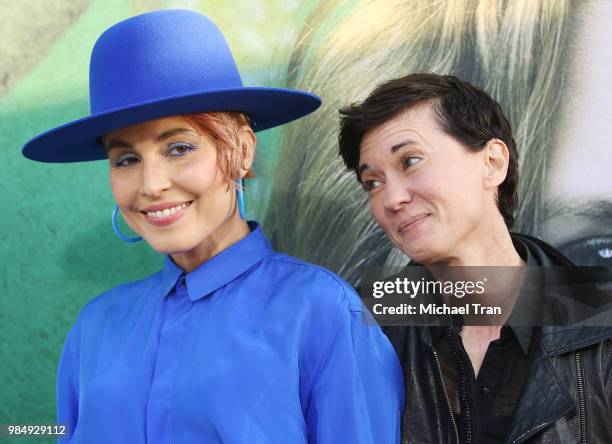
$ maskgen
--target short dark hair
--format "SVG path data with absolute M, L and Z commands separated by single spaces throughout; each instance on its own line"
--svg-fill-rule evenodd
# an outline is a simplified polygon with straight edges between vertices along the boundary
M 514 223 L 514 215 L 518 202 L 517 190 L 518 182 L 518 155 L 510 124 L 498 103 L 482 90 L 453 76 L 428 73 L 416 73 L 388 81 L 380 85 L 361 103 L 353 104 L 340 110 L 339 152 L 347 168 L 355 173 L 359 182 L 359 161 L 361 141 L 366 132 L 381 125 L 414 106 L 425 103 L 430 104 L 435 121 L 442 130 L 470 149 L 478 151 L 483 149 L 490 139 L 500 139 L 507 145 L 509 152 L 509 163 L 506 179 L 498 186 L 497 205 L 509 230 Z

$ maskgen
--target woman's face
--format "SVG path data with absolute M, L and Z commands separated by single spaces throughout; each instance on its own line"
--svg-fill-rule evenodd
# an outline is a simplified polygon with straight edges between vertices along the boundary
M 612 1 L 597 1 L 583 3 L 574 16 L 576 27 L 573 48 L 568 55 L 572 61 L 564 86 L 564 100 L 561 106 L 555 151 L 544 190 L 546 205 L 542 233 L 545 239 L 558 246 L 575 261 L 584 265 L 612 265 L 612 150 L 610 146 L 610 130 L 612 123 L 612 93 L 610 87 L 612 76 L 612 63 L 610 59 L 610 43 L 612 39 Z
M 127 224 L 156 250 L 166 254 L 188 252 L 200 248 L 211 249 L 211 240 L 235 224 L 241 222 L 236 210 L 235 189 L 220 169 L 217 160 L 216 142 L 212 137 L 197 130 L 180 117 L 169 117 L 138 124 L 109 133 L 103 137 L 110 163 L 110 184 L 116 201 Z
M 479 234 L 486 232 L 487 214 L 496 210 L 493 191 L 484 186 L 483 152 L 469 152 L 464 146 L 441 130 L 432 118 L 429 106 L 421 105 L 407 111 L 366 133 L 360 148 L 360 176 L 365 189 L 369 192 L 372 213 L 392 242 L 412 259 L 423 264 L 438 262 L 452 263 L 471 249 Z

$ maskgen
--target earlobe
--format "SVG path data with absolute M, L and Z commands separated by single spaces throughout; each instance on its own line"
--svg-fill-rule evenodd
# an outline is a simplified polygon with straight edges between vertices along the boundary
M 484 179 L 486 187 L 498 187 L 506 178 L 509 161 L 509 151 L 506 144 L 501 139 L 490 139 L 487 143 L 484 149 L 485 175 Z

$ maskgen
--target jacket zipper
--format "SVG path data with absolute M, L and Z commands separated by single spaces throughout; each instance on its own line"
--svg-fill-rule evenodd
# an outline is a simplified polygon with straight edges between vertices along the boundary
M 474 389 L 474 372 L 469 362 L 469 358 L 459 338 L 459 332 L 452 326 L 448 331 L 448 335 L 449 343 L 459 367 L 459 400 L 461 404 L 462 414 L 462 419 L 464 419 L 465 433 L 464 439 L 467 444 L 479 443 L 479 434 L 475 426 L 473 429 L 472 412 L 476 418 L 476 411 L 472 410 L 472 406 L 470 401 L 470 397 L 466 383 L 469 383 L 473 392 Z
M 530 430 L 528 430 L 520 435 L 514 440 L 513 439 L 512 444 L 517 444 L 525 439 L 526 439 L 536 432 L 536 431 L 545 426 L 549 424 L 546 422 L 542 423 Z
M 440 362 L 437 353 L 434 348 L 433 352 L 438 371 L 439 376 L 443 391 L 447 404 L 456 440 L 456 443 L 460 443 L 459 438 L 458 429 L 454 417 L 451 404 L 445 386 L 443 377 Z
M 588 444 L 588 428 L 587 413 L 586 394 L 584 376 L 583 360 L 580 351 L 575 352 L 576 369 L 578 386 L 579 406 L 580 430 L 580 444 Z
M 588 431 L 587 429 L 588 425 L 587 416 L 586 395 L 584 379 L 584 372 L 582 356 L 580 352 L 576 350 L 575 355 L 577 378 L 579 402 L 580 439 L 580 444 L 588 444 Z M 541 428 L 549 424 L 548 422 L 540 424 L 534 428 L 523 433 L 514 440 L 513 439 L 512 444 L 518 444 L 532 435 Z

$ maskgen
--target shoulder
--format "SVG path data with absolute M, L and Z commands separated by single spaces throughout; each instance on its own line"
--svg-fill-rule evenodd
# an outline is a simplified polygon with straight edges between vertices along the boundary
M 260 266 L 260 271 L 271 278 L 275 287 L 280 290 L 284 288 L 290 290 L 297 297 L 305 297 L 313 303 L 329 305 L 341 305 L 350 311 L 361 312 L 362 308 L 361 300 L 351 285 L 330 270 L 282 253 L 275 252 L 267 257 Z
M 136 300 L 159 291 L 162 278 L 162 270 L 138 280 L 120 284 L 98 295 L 88 302 L 80 311 L 77 321 L 92 320 L 107 316 L 110 314 L 123 311 L 125 307 L 132 306 Z

